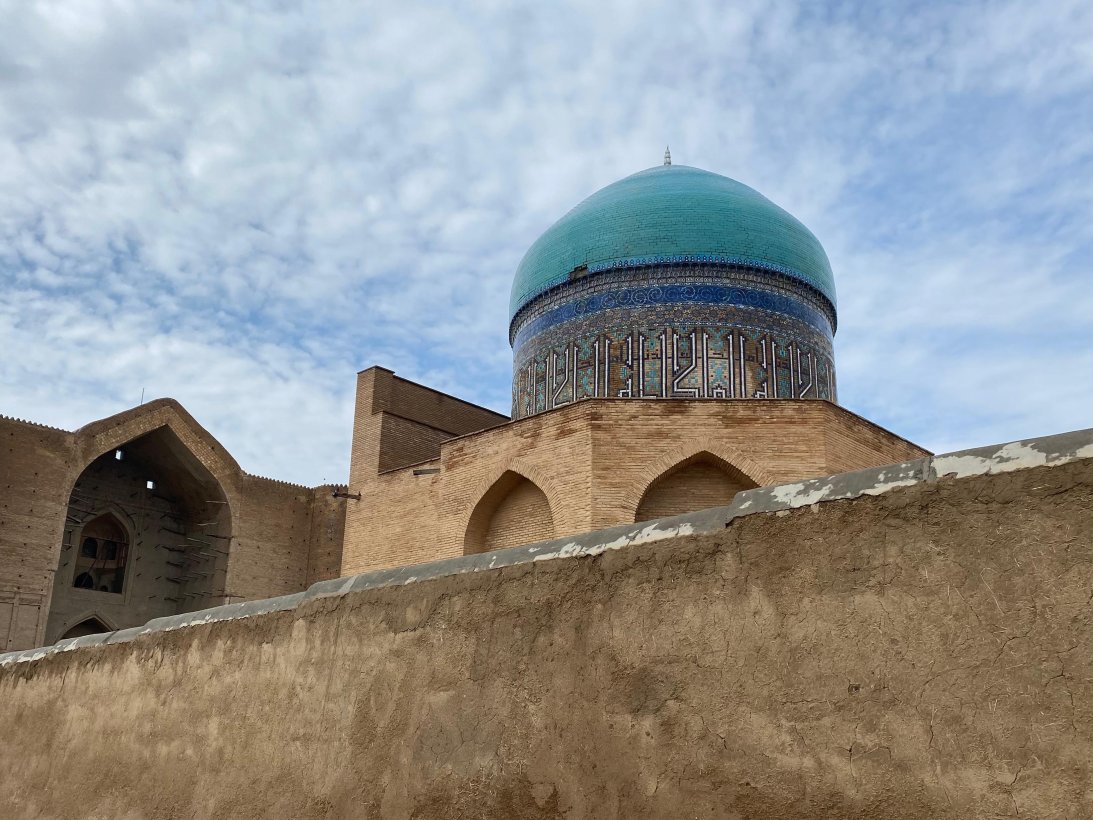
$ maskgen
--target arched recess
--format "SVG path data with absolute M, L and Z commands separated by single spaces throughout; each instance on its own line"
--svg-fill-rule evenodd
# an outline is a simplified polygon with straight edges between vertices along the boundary
M 205 463 L 182 439 L 194 437 L 184 426 L 176 431 L 177 420 L 171 420 L 128 439 L 121 439 L 131 423 L 94 436 L 96 457 L 91 458 L 74 482 L 68 502 L 44 639 L 52 644 L 77 624 L 76 614 L 91 609 L 100 623 L 114 622 L 119 629 L 143 624 L 152 618 L 214 606 L 224 602 L 231 529 L 231 511 L 224 485 Z M 171 408 L 162 408 L 157 412 L 167 414 Z
M 621 502 L 624 513 L 620 520 L 627 521 L 638 521 L 636 517 L 638 505 L 652 484 L 696 456 L 706 454 L 732 470 L 740 472 L 750 482 L 749 487 L 778 484 L 779 477 L 741 451 L 712 437 L 698 437 L 681 442 L 654 460 L 645 464 L 638 472 L 629 491 L 624 493 Z
M 95 612 L 88 612 L 74 618 L 58 638 L 59 640 L 116 631 L 116 629 L 107 618 Z
M 72 587 L 93 590 L 119 595 L 123 594 L 126 581 L 131 577 L 129 560 L 133 544 L 133 529 L 126 516 L 111 503 L 111 509 L 106 509 L 88 520 L 81 526 L 73 528 Z
M 513 470 L 506 470 L 484 493 L 472 512 L 465 533 L 463 554 L 472 554 L 507 548 L 549 539 L 555 535 L 554 517 L 546 493 L 532 480 Z
M 637 502 L 634 517 L 635 522 L 662 518 L 729 504 L 737 492 L 759 486 L 757 482 L 741 470 L 713 453 L 704 450 L 685 458 L 667 469 L 648 483 Z

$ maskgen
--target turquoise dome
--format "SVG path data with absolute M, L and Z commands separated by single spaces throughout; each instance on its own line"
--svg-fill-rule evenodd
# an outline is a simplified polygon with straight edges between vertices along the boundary
M 829 260 L 819 241 L 801 222 L 750 187 L 729 178 L 693 167 L 665 165 L 638 172 L 594 193 L 563 216 L 532 245 L 518 267 L 511 293 L 510 319 L 535 296 L 569 279 L 574 270 L 593 272 L 613 267 L 695 261 L 741 264 L 776 271 L 812 286 L 835 305 L 835 286 Z

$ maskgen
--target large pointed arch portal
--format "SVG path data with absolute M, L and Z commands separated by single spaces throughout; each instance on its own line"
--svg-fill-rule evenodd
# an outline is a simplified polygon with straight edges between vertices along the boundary
M 231 513 L 224 488 L 167 424 L 100 454 L 81 472 L 70 492 L 44 642 L 53 643 L 64 635 L 90 634 L 112 624 L 118 629 L 141 625 L 152 618 L 210 607 L 224 602 L 226 569 L 231 532 Z

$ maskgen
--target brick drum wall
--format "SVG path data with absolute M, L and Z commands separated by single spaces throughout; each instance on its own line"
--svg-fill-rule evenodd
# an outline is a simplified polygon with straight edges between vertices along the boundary
M 436 445 L 431 460 L 405 468 L 381 472 L 392 450 L 408 446 L 401 437 L 395 444 L 383 437 L 387 413 L 412 415 L 415 408 L 403 409 L 387 401 L 388 411 L 373 412 L 376 394 L 391 391 L 382 385 L 396 377 L 374 368 L 360 374 L 349 491 L 362 493 L 361 501 L 348 503 L 341 575 L 349 575 L 373 569 L 463 555 L 473 512 L 508 471 L 524 477 L 540 488 L 549 502 L 556 537 L 635 521 L 640 500 L 656 479 L 703 452 L 749 486 L 789 481 L 917 458 L 926 451 L 829 402 L 810 400 L 677 400 L 667 401 L 587 400 L 496 427 L 494 415 L 481 411 L 478 421 L 490 429 L 458 436 Z M 729 488 L 712 489 L 698 480 L 680 486 L 673 513 L 725 503 Z M 399 381 L 404 396 L 413 396 L 412 383 Z M 422 392 L 435 411 L 435 391 Z M 452 398 L 453 409 L 463 404 Z

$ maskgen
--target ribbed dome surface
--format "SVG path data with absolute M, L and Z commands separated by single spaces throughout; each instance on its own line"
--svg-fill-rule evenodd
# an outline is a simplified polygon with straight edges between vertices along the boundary
M 517 268 L 510 301 L 510 318 L 537 295 L 567 280 L 573 271 L 584 266 L 591 272 L 612 267 L 670 262 L 703 261 L 746 264 L 786 274 L 816 288 L 835 305 L 834 282 L 828 258 L 816 237 L 798 220 L 753 189 L 726 177 L 689 166 L 659 166 L 631 175 L 596 192 L 563 216 L 532 245 Z

